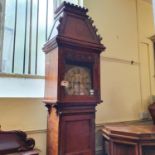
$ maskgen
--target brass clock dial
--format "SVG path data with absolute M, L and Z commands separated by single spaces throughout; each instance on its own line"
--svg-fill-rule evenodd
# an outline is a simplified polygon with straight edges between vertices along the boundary
M 66 87 L 65 88 L 66 95 L 90 95 L 90 93 L 92 90 L 92 83 L 91 72 L 89 68 L 87 67 L 71 65 L 67 65 L 67 69 L 64 77 L 64 80 L 68 83 Z

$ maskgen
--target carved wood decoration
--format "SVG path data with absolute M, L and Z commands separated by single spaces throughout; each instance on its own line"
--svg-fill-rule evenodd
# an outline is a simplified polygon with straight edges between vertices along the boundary
M 27 138 L 27 136 L 25 132 L 21 131 L 0 131 L 0 155 L 5 155 L 11 153 L 15 153 L 20 152 L 33 150 L 33 149 L 35 145 L 35 143 L 34 139 L 30 138 Z M 37 153 L 35 154 L 37 155 Z
M 101 43 L 101 37 L 97 35 L 97 31 L 96 27 L 92 25 L 93 23 L 92 19 L 87 15 L 88 9 L 79 7 L 66 2 L 65 2 L 55 11 L 55 22 L 49 38 L 43 49 L 45 53 L 46 72 L 45 91 L 44 103 L 45 103 L 47 107 L 49 112 L 48 119 L 48 132 L 47 136 L 48 142 L 47 151 L 48 155 L 95 155 L 95 108 L 97 104 L 101 102 L 100 91 L 100 54 L 105 48 Z

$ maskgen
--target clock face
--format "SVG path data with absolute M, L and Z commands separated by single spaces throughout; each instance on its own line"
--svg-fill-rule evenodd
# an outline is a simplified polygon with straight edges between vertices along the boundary
M 65 88 L 66 95 L 90 95 L 92 90 L 92 85 L 91 70 L 87 67 L 72 65 L 67 65 L 66 68 L 65 76 L 64 77 L 64 82 L 65 80 L 67 84 Z

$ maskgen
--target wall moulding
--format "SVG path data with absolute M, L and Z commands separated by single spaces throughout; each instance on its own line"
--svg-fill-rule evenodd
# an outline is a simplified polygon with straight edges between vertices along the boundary
M 128 60 L 116 58 L 110 57 L 101 56 L 101 60 L 109 62 L 113 62 L 126 64 L 135 65 L 139 65 L 140 63 L 133 60 Z
M 39 129 L 37 130 L 33 130 L 25 131 L 26 133 L 30 135 L 31 134 L 46 134 L 47 133 L 47 129 Z

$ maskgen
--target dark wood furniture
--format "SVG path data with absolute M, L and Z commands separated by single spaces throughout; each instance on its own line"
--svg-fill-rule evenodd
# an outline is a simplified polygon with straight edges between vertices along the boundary
M 105 125 L 102 130 L 102 134 L 104 139 L 104 155 L 155 155 L 155 125 L 149 124 L 131 124 L 119 123 L 117 124 L 109 125 Z
M 88 17 L 87 13 L 87 9 L 64 2 L 55 12 L 55 22 L 50 36 L 48 40 L 43 49 L 45 53 L 46 72 L 45 91 L 45 95 L 44 102 L 48 108 L 49 113 L 48 118 L 48 132 L 47 137 L 48 141 L 47 145 L 47 155 L 95 155 L 95 108 L 97 104 L 101 102 L 100 95 L 100 53 L 104 50 L 104 46 L 101 43 L 101 37 L 96 34 L 97 30 L 92 24 L 93 23 L 92 19 Z
M 19 131 L 0 131 L 0 155 L 39 155 L 39 152 L 36 150 L 34 150 L 35 142 L 32 138 L 27 138 L 27 136 L 25 132 Z

